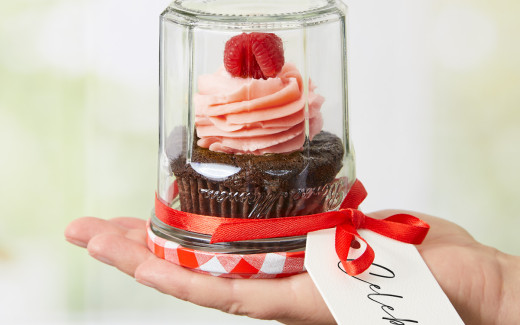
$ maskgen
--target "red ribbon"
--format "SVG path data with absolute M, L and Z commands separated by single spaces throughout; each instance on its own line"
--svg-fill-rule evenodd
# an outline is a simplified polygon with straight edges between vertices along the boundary
M 358 209 L 359 204 L 366 198 L 367 193 L 360 181 L 356 180 L 340 207 L 339 211 L 331 211 L 311 215 L 264 219 L 247 219 L 215 217 L 196 214 L 175 210 L 166 205 L 156 195 L 155 213 L 158 219 L 171 227 L 193 232 L 212 235 L 210 243 L 227 242 L 271 238 L 298 236 L 305 235 L 309 232 L 336 227 L 335 244 L 336 252 L 346 272 L 350 275 L 355 276 L 367 270 L 373 262 L 375 255 L 373 250 L 367 242 L 358 234 L 357 229 L 368 229 L 384 236 L 406 243 L 418 245 L 423 241 L 429 230 L 430 226 L 422 220 L 407 214 L 396 214 L 381 220 L 368 217 Z M 351 245 L 356 237 L 366 243 L 366 249 L 359 258 L 349 261 L 347 259 Z

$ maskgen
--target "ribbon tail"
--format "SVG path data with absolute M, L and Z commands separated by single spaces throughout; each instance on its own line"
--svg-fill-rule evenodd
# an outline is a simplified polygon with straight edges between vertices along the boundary
M 366 248 L 362 255 L 357 258 L 353 260 L 348 261 L 341 261 L 346 273 L 352 276 L 358 275 L 366 271 L 372 264 L 375 258 L 375 254 L 373 250 L 369 244 L 361 237 L 358 238 L 367 244 Z
M 355 276 L 360 274 L 367 270 L 372 264 L 376 255 L 373 250 L 366 240 L 362 238 L 353 226 L 348 224 L 346 225 L 341 225 L 336 228 L 336 251 L 346 273 L 352 276 Z M 348 255 L 352 241 L 355 237 L 363 241 L 366 245 L 365 251 L 357 258 L 353 260 L 348 260 Z
M 382 235 L 405 243 L 417 245 L 422 243 L 426 236 L 430 228 L 430 226 L 423 220 L 407 214 L 396 214 L 381 220 L 368 217 L 365 220 L 365 228 Z

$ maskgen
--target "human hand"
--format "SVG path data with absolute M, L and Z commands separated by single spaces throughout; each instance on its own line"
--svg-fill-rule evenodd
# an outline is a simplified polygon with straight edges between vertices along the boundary
M 178 298 L 203 306 L 218 309 L 231 314 L 244 315 L 254 318 L 278 320 L 287 324 L 333 324 L 334 320 L 317 290 L 307 273 L 279 279 L 258 279 L 250 280 L 221 278 L 197 273 L 159 258 L 149 251 L 146 244 L 146 222 L 140 219 L 130 218 L 116 218 L 109 221 L 90 217 L 85 217 L 71 222 L 65 232 L 67 240 L 76 245 L 87 248 L 90 255 L 104 263 L 114 266 L 123 272 L 134 277 L 138 282 Z
M 229 279 L 200 274 L 158 258 L 148 250 L 146 243 L 146 221 L 133 218 L 117 218 L 108 220 L 86 217 L 71 222 L 65 232 L 66 239 L 76 245 L 87 248 L 91 256 L 136 278 L 138 282 L 183 300 L 229 313 L 261 319 L 274 319 L 286 324 L 335 324 L 334 320 L 318 291 L 307 273 L 279 279 Z M 515 306 L 520 302 L 519 287 L 520 263 L 518 259 L 478 243 L 462 228 L 448 221 L 418 213 L 410 213 L 428 222 L 431 226 L 430 233 L 418 248 L 433 274 L 463 319 L 466 324 L 515 324 L 519 321 Z M 381 211 L 369 215 L 376 218 L 384 218 L 404 211 Z

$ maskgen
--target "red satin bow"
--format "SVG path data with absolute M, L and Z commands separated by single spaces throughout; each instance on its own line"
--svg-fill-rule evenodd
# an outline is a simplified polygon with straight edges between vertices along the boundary
M 175 210 L 166 205 L 156 197 L 155 213 L 159 220 L 175 228 L 200 233 L 211 235 L 211 243 L 285 237 L 305 235 L 309 232 L 336 227 L 335 246 L 337 254 L 343 265 L 346 272 L 350 275 L 357 275 L 368 269 L 374 260 L 375 254 L 370 245 L 358 234 L 357 229 L 368 229 L 387 237 L 410 244 L 420 244 L 426 236 L 430 228 L 427 223 L 413 216 L 406 214 L 397 214 L 381 220 L 368 217 L 358 209 L 359 204 L 365 199 L 367 193 L 360 181 L 356 180 L 340 207 L 339 211 L 332 211 L 310 215 L 267 219 L 247 219 L 214 217 L 194 214 Z M 350 247 L 356 237 L 366 243 L 366 248 L 362 255 L 355 260 L 347 261 Z

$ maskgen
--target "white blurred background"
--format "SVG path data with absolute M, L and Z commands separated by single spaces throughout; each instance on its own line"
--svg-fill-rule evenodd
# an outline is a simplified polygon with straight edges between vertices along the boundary
M 1 0 L 0 5 L 0 161 L 0 324 L 7 324 L 195 324 L 268 324 L 190 305 L 137 284 L 133 279 L 88 257 L 87 252 L 64 242 L 63 231 L 68 222 L 85 214 L 100 217 L 131 216 L 146 218 L 151 211 L 156 181 L 158 70 L 158 16 L 170 1 L 104 0 Z M 358 175 L 370 194 L 362 208 L 366 211 L 387 208 L 401 208 L 421 211 L 455 221 L 470 231 L 478 240 L 512 254 L 520 254 L 520 240 L 516 233 L 520 226 L 520 172 L 520 19 L 520 2 L 512 0 L 479 1 L 459 0 L 349 0 L 351 132 L 356 150 Z

